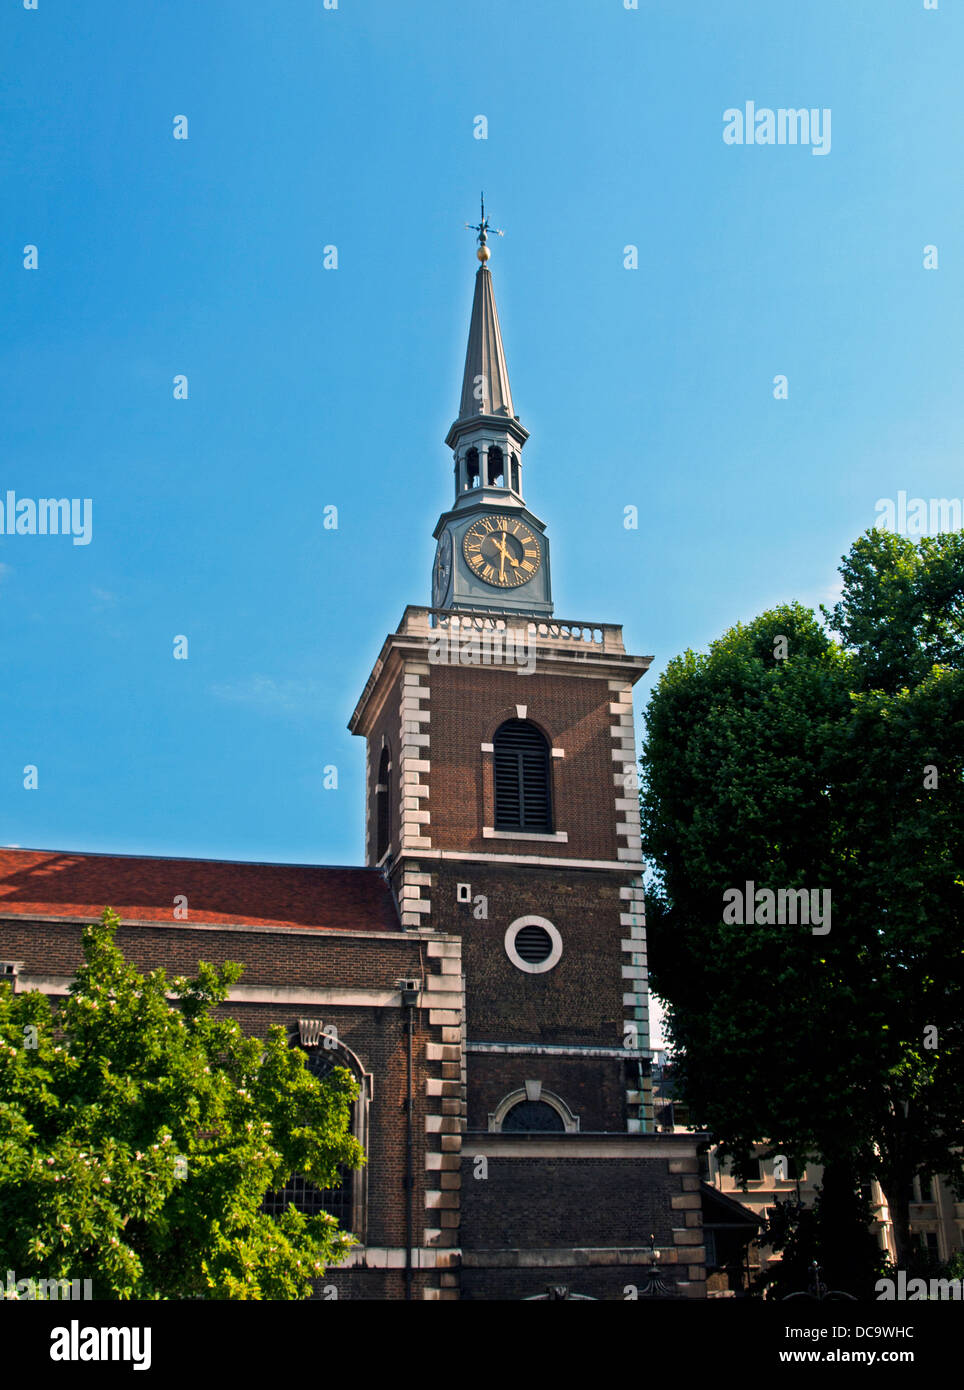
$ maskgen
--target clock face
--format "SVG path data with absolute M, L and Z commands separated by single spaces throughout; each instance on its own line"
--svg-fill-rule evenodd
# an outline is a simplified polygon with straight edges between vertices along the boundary
M 464 534 L 462 544 L 464 557 L 472 573 L 490 585 L 503 588 L 517 587 L 529 581 L 541 566 L 541 549 L 537 538 L 524 522 L 512 516 L 490 515 L 479 519 Z
M 448 589 L 452 565 L 452 541 L 450 532 L 445 530 L 439 540 L 433 576 L 433 607 L 441 607 L 446 596 Z

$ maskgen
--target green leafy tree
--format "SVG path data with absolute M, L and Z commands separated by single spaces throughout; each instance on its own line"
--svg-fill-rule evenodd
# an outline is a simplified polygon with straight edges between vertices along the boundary
M 43 994 L 0 988 L 0 1267 L 16 1271 L 17 1279 L 91 1279 L 95 1298 L 304 1299 L 327 1265 L 344 1259 L 353 1241 L 327 1213 L 310 1217 L 291 1206 L 277 1219 L 262 1211 L 263 1198 L 296 1171 L 321 1188 L 339 1183 L 339 1165 L 357 1166 L 364 1158 L 348 1126 L 357 1084 L 345 1068 L 337 1068 L 322 1082 L 307 1069 L 303 1053 L 288 1046 L 283 1028 L 272 1027 L 264 1041 L 244 1036 L 235 1019 L 211 1014 L 243 971 L 239 964 L 199 965 L 197 978 L 168 980 L 161 969 L 142 977 L 113 941 L 119 918 L 107 908 L 100 922 L 84 929 L 84 962 L 59 1010 Z
M 780 1299 L 811 1290 L 814 1264 L 819 1267 L 821 1283 L 828 1292 L 842 1291 L 859 1299 L 874 1300 L 876 1282 L 891 1271 L 889 1257 L 882 1251 L 869 1227 L 873 1217 L 869 1198 L 851 1185 L 840 1170 L 830 1170 L 810 1207 L 793 1200 L 782 1200 L 766 1210 L 767 1223 L 760 1233 L 760 1241 L 781 1254 L 781 1260 L 772 1262 L 759 1281 L 759 1287 L 769 1299 Z
M 681 1088 L 695 1115 L 733 1155 L 738 1172 L 748 1172 L 754 1140 L 802 1160 L 815 1155 L 851 1185 L 871 1175 L 881 1180 L 894 1222 L 899 1260 L 909 1249 L 906 1194 L 914 1173 L 944 1173 L 960 1183 L 964 1137 L 964 646 L 962 631 L 964 538 L 957 534 L 919 542 L 871 531 L 857 541 L 843 563 L 843 596 L 828 618 L 839 642 L 800 604 L 784 605 L 729 631 L 702 656 L 689 651 L 669 664 L 650 702 L 641 799 L 645 848 L 655 875 L 650 905 L 650 957 L 654 989 L 666 999 Z M 750 881 L 759 889 L 830 890 L 830 933 L 814 934 L 811 925 L 723 921 L 723 894 Z

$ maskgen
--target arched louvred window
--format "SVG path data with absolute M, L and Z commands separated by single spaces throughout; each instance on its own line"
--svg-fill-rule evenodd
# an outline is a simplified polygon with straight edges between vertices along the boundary
M 375 791 L 376 803 L 375 807 L 376 831 L 376 863 L 381 861 L 389 847 L 390 825 L 390 783 L 391 769 L 390 752 L 386 744 L 381 751 L 377 784 Z
M 519 461 L 517 455 L 512 454 L 510 466 L 511 472 L 511 488 L 514 492 L 519 493 L 520 489 Z
M 480 476 L 479 457 L 478 450 L 474 448 L 470 448 L 466 455 L 466 490 L 480 486 Z
M 488 471 L 487 481 L 490 486 L 505 486 L 504 461 L 502 450 L 498 446 L 494 445 L 489 447 L 487 455 Z
M 550 785 L 550 751 L 546 738 L 536 726 L 526 720 L 514 719 L 502 724 L 494 736 L 495 829 L 552 833 L 552 816 Z

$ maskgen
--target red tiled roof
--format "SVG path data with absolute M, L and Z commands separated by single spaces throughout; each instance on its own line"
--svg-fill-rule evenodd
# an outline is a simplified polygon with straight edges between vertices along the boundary
M 71 917 L 93 922 L 109 904 L 122 918 L 175 924 L 174 897 L 186 895 L 189 915 L 185 924 L 213 924 L 264 925 L 345 930 L 402 930 L 394 900 L 384 876 L 375 869 L 179 859 L 30 850 L 0 849 L 0 917 L 21 915 Z

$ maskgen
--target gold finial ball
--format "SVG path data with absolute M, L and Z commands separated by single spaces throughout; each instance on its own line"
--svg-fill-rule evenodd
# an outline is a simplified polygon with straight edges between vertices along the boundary
M 489 260 L 491 254 L 487 245 L 480 245 L 477 252 L 477 257 L 482 264 L 483 264 Z

